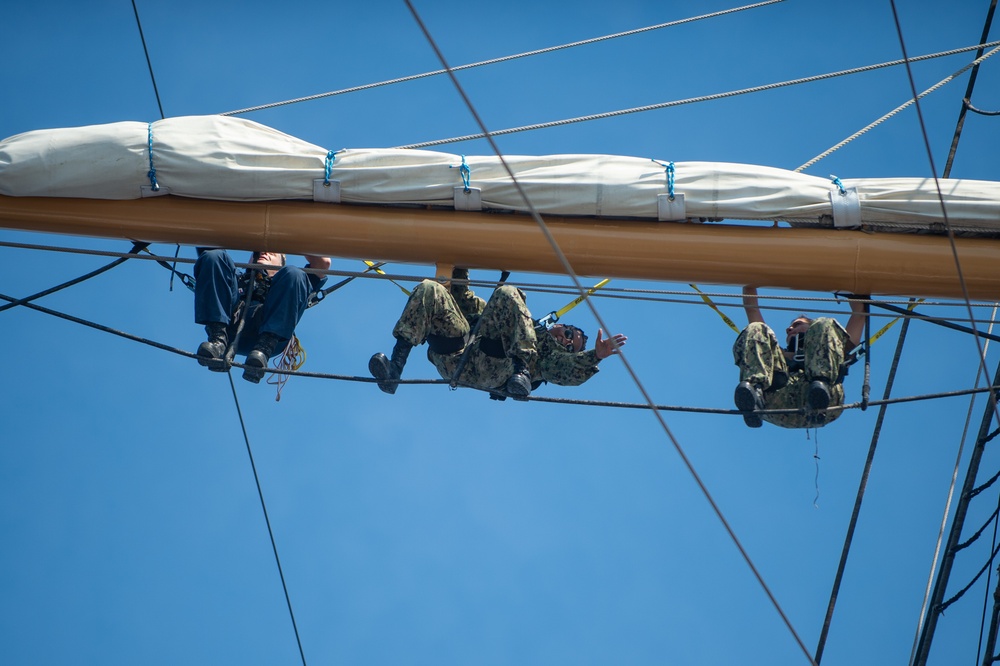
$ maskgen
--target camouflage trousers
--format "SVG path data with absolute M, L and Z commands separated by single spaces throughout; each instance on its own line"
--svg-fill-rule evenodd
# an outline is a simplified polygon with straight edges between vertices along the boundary
M 734 362 L 740 369 L 740 380 L 757 384 L 764 389 L 764 408 L 769 409 L 806 409 L 808 388 L 811 381 L 821 379 L 828 382 L 831 396 L 830 407 L 844 404 L 844 389 L 839 376 L 850 343 L 848 334 L 837 321 L 831 318 L 820 318 L 813 321 L 804 337 L 804 360 L 802 369 L 789 370 L 787 361 L 773 331 L 765 323 L 753 322 L 742 331 L 733 347 Z M 840 410 L 818 414 L 807 409 L 805 414 L 760 414 L 763 420 L 778 426 L 789 428 L 819 427 L 840 417 Z
M 507 357 L 497 358 L 481 351 L 478 339 L 470 347 L 460 381 L 488 388 L 502 387 L 513 372 L 511 357 L 520 358 L 528 368 L 533 367 L 537 355 L 535 334 L 530 313 L 526 307 L 523 294 L 513 286 L 503 286 L 496 289 L 479 316 L 478 338 L 489 338 L 499 341 Z M 471 331 L 468 317 L 474 317 L 474 312 L 465 312 L 449 290 L 435 281 L 425 280 L 415 287 L 393 331 L 394 336 L 416 346 L 426 341 L 430 334 L 447 338 L 465 338 Z M 452 379 L 458 367 L 464 351 L 463 347 L 451 353 L 440 353 L 428 348 L 428 359 L 437 369 L 442 378 Z M 469 311 L 467 298 L 462 302 Z

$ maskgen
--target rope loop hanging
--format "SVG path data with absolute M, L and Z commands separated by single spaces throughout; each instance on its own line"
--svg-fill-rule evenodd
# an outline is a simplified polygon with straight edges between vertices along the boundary
M 281 355 L 275 362 L 275 369 L 286 371 L 298 371 L 304 364 L 306 360 L 306 352 L 297 335 L 293 334 L 287 343 Z M 283 388 L 291 375 L 285 374 L 272 373 L 266 381 L 268 384 L 277 386 L 275 401 L 280 401 Z

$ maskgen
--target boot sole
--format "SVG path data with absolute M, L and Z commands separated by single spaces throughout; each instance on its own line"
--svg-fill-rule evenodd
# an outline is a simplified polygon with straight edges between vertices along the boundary
M 509 396 L 516 400 L 526 400 L 531 391 L 530 383 L 526 386 L 520 382 L 514 382 L 509 379 L 505 386 L 506 391 Z
M 245 367 L 242 375 L 243 379 L 252 383 L 257 384 L 261 381 L 265 373 L 265 369 L 257 366 L 250 367 Z
M 263 377 L 264 372 L 257 373 L 253 372 L 249 369 L 245 369 L 242 378 L 247 381 L 258 385 Z
M 762 418 L 755 413 L 757 406 L 753 390 L 741 385 L 735 390 L 734 397 L 735 406 L 741 411 L 745 423 L 748 427 L 755 428 L 760 428 L 763 424 Z
M 822 386 L 810 386 L 807 398 L 809 406 L 814 409 L 825 409 L 829 406 L 831 398 L 828 390 Z
M 370 374 L 376 379 L 379 389 L 388 394 L 394 394 L 398 386 L 396 382 L 390 383 L 383 383 L 391 379 L 388 359 L 384 354 L 378 353 L 371 358 L 368 365 Z
M 734 401 L 736 406 L 740 411 L 749 412 L 755 411 L 757 407 L 755 397 L 752 390 L 741 385 L 736 388 L 734 395 Z
M 259 359 L 253 357 L 253 352 L 246 358 L 243 375 L 243 379 L 256 384 L 260 382 L 266 372 L 267 364 L 266 359 L 262 365 Z
M 225 372 L 227 368 L 223 356 L 216 356 L 210 349 L 204 349 L 204 343 L 196 352 L 198 363 L 203 367 L 208 367 L 211 371 L 218 372 Z

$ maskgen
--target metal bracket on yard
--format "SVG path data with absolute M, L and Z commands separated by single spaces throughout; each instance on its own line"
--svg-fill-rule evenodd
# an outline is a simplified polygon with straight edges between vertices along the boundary
M 832 208 L 834 223 L 834 228 L 858 228 L 862 225 L 860 203 L 857 188 L 853 187 L 842 190 L 831 190 L 829 194 Z
M 464 211 L 482 211 L 481 188 L 466 188 L 462 186 L 456 186 L 454 189 L 454 206 L 455 210 Z
M 317 202 L 334 203 L 341 203 L 341 190 L 340 181 L 320 179 L 314 179 L 313 200 Z
M 679 193 L 672 196 L 665 194 L 661 194 L 657 195 L 657 205 L 658 221 L 682 221 L 687 220 L 684 194 Z

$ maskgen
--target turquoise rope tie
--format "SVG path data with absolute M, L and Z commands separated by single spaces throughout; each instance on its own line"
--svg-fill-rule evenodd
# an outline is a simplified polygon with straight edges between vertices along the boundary
M 831 174 L 830 177 L 832 182 L 838 189 L 841 195 L 846 195 L 846 190 L 843 185 L 839 177 Z
M 330 183 L 330 177 L 332 173 L 333 165 L 337 151 L 330 150 L 327 154 L 325 160 L 325 166 L 324 185 L 328 186 Z
M 153 147 L 152 124 L 150 121 L 147 125 L 148 141 L 149 168 L 148 177 L 150 181 L 153 192 L 161 190 L 156 179 L 156 172 L 153 161 Z
M 675 166 L 673 161 L 665 163 L 652 158 L 653 162 L 665 167 L 667 180 L 668 196 L 669 201 L 674 201 L 675 199 L 674 185 L 675 179 Z
M 466 193 L 470 192 L 471 172 L 471 168 L 467 165 L 466 157 L 463 153 L 462 158 L 462 163 L 458 167 L 463 183 L 464 190 Z M 457 168 L 453 165 L 450 165 L 449 168 Z

